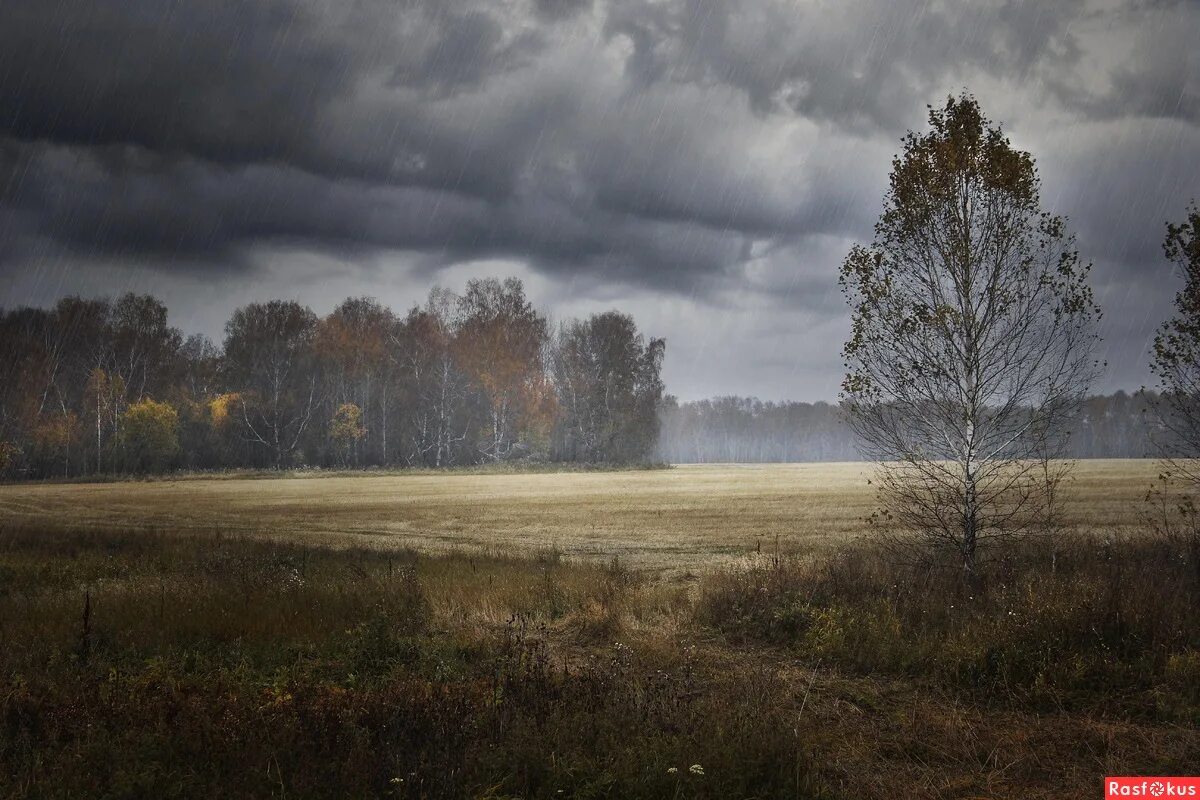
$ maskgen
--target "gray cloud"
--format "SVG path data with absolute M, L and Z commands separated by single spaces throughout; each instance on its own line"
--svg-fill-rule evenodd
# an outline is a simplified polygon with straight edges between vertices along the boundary
M 628 65 L 635 80 L 644 84 L 665 80 L 737 87 L 745 93 L 753 109 L 762 114 L 786 111 L 855 128 L 891 130 L 911 118 L 911 110 L 943 87 L 947 76 L 964 75 L 969 69 L 981 69 L 993 76 L 1021 80 L 1073 64 L 1080 52 L 1067 24 L 1084 9 L 1081 0 L 1021 7 L 1011 3 L 898 3 L 879 0 L 851 3 L 799 5 L 781 0 L 756 3 L 751 8 L 702 0 L 663 4 L 647 0 L 618 7 L 607 22 L 610 35 L 627 34 L 636 46 Z
M 1047 205 L 1069 216 L 1109 303 L 1135 302 L 1139 311 L 1111 329 L 1130 364 L 1146 333 L 1129 319 L 1158 320 L 1174 287 L 1159 274 L 1162 224 L 1200 190 L 1200 67 L 1192 44 L 1200 30 L 1200 8 L 1193 2 L 942 3 L 878 0 L 805 4 L 768 0 L 733 5 L 715 0 L 545 0 L 500 4 L 471 0 L 267 0 L 252 4 L 0 0 L 0 286 L 0 303 L 11 304 L 91 285 L 85 271 L 138 275 L 144 284 L 202 279 L 288 290 L 287 266 L 264 267 L 263 252 L 311 252 L 332 258 L 370 287 L 389 263 L 415 292 L 459 265 L 498 260 L 549 280 L 543 294 L 561 299 L 574 291 L 646 306 L 674 296 L 695 314 L 718 314 L 732 322 L 707 328 L 745 337 L 744 356 L 728 341 L 688 352 L 686 313 L 663 317 L 682 363 L 705 364 L 701 353 L 722 353 L 726 390 L 803 395 L 809 386 L 830 386 L 836 359 L 788 350 L 784 331 L 837 330 L 844 318 L 835 283 L 836 265 L 851 242 L 869 237 L 890 162 L 904 129 L 924 124 L 924 106 L 968 86 L 1043 167 Z M 1139 381 L 1141 366 L 1114 371 L 1113 382 Z M 793 356 L 813 368 L 780 372 L 778 363 Z M 32 270 L 61 276 L 51 283 L 23 278 Z M 741 327 L 738 314 L 762 317 Z

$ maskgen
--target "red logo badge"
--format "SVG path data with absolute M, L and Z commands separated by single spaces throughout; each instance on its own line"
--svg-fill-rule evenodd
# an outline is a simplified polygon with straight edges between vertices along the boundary
M 1120 798 L 1196 798 L 1200 800 L 1200 777 L 1165 776 L 1149 777 L 1119 777 L 1112 776 L 1104 778 L 1105 800 Z

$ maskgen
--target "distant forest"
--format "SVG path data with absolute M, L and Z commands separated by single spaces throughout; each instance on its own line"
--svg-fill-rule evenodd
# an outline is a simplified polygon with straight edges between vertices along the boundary
M 161 472 L 177 469 L 406 466 L 442 467 L 519 460 L 613 463 L 642 462 L 653 459 L 663 387 L 660 376 L 665 341 L 643 337 L 630 316 L 614 311 L 567 322 L 552 332 L 545 316 L 528 303 L 520 280 L 472 280 L 461 295 L 437 288 L 402 317 L 370 298 L 350 298 L 323 318 L 298 303 L 280 300 L 246 305 L 232 313 L 220 347 L 202 336 L 187 337 L 167 323 L 168 308 L 152 296 L 127 294 L 115 300 L 68 297 L 51 309 L 22 308 L 0 313 L 0 476 L 22 478 Z
M 839 407 L 830 403 L 772 402 L 734 396 L 682 403 L 667 395 L 660 409 L 660 435 L 657 451 L 658 460 L 674 463 L 852 461 L 861 458 L 850 431 L 841 424 Z M 1152 439 L 1154 392 L 1130 394 L 1120 391 L 1112 395 L 1088 397 L 1074 420 L 1070 434 L 1068 455 L 1077 458 L 1135 458 L 1155 455 Z
M 833 403 L 765 402 L 736 396 L 681 403 L 664 392 L 660 373 L 666 342 L 643 336 L 630 316 L 614 311 L 564 323 L 555 331 L 527 299 L 520 280 L 472 280 L 461 295 L 439 288 L 402 316 L 369 298 L 348 298 L 324 318 L 294 301 L 253 302 L 233 312 L 220 345 L 169 326 L 167 306 L 149 295 L 127 294 L 114 300 L 67 297 L 50 309 L 22 308 L 0 313 L 0 477 L 31 478 L 245 468 L 406 466 L 434 468 L 499 462 L 668 463 L 830 461 L 859 459 L 854 440 Z M 1069 454 L 1077 458 L 1151 456 L 1149 407 L 1154 395 L 1120 393 L 1088 399 L 1074 423 Z

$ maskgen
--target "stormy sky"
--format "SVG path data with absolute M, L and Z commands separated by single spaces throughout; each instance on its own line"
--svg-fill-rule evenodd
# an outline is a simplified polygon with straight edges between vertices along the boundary
M 837 267 L 853 242 L 869 240 L 893 156 L 906 129 L 923 127 L 927 106 L 968 88 L 1019 147 L 1032 151 L 1040 166 L 1046 208 L 1068 216 L 1104 307 L 1105 391 L 1147 384 L 1146 346 L 1179 284 L 1160 252 L 1165 225 L 1200 195 L 1200 2 L 988 2 L 625 0 L 121 0 L 0 0 L 0 306 L 45 305 L 65 294 L 156 293 L 170 305 L 173 325 L 220 339 L 223 322 L 240 303 L 274 297 L 298 298 L 323 314 L 348 295 L 373 295 L 402 312 L 437 284 L 459 289 L 468 277 L 516 275 L 556 320 L 613 307 L 632 312 L 646 332 L 668 338 L 667 388 L 685 399 L 732 392 L 774 399 L 836 399 L 847 314 L 836 286 Z

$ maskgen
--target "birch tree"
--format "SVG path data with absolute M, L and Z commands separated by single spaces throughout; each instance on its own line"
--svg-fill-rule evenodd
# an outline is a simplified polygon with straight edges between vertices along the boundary
M 265 304 L 253 303 L 236 310 L 227 324 L 224 352 L 227 381 L 237 389 L 237 415 L 245 440 L 267 450 L 276 469 L 286 466 L 296 451 L 318 403 L 316 371 L 314 367 L 313 344 L 318 320 L 311 310 L 295 302 L 277 300 Z
M 454 465 L 471 426 L 469 380 L 453 361 L 454 335 L 450 315 L 455 299 L 443 290 L 433 290 L 426 308 L 413 308 L 402 324 L 396 327 L 389 343 L 396 374 L 401 384 L 406 408 L 406 457 L 409 462 L 437 467 Z
M 488 461 L 501 461 L 519 455 L 529 455 L 533 429 L 537 427 L 545 373 L 543 355 L 548 338 L 548 323 L 526 298 L 523 285 L 519 279 L 509 278 L 502 282 L 495 279 L 469 280 L 465 294 L 458 299 L 454 359 L 472 381 L 486 406 L 486 418 L 478 435 L 476 446 L 480 455 Z
M 387 407 L 391 386 L 386 376 L 388 361 L 388 338 L 396 324 L 395 314 L 372 298 L 347 298 L 319 323 L 314 347 L 327 385 L 326 397 L 331 418 L 345 405 L 352 404 L 361 410 L 364 434 L 354 450 L 356 455 L 371 457 L 373 450 L 381 462 L 386 460 Z
M 112 373 L 123 379 L 130 402 L 143 399 L 147 396 L 162 395 L 177 377 L 173 372 L 183 342 L 181 333 L 167 324 L 168 310 L 162 302 L 151 296 L 128 293 L 119 298 L 112 307 L 110 356 L 112 360 Z
M 1087 281 L 1090 265 L 1082 263 L 1062 219 L 1041 210 L 1039 180 L 1032 155 L 1013 148 L 998 126 L 992 125 L 969 94 L 929 112 L 930 131 L 906 135 L 902 154 L 895 158 L 873 243 L 851 249 L 841 270 L 841 284 L 852 313 L 852 333 L 843 350 L 847 370 L 841 399 L 868 457 L 882 462 L 877 475 L 883 510 L 906 540 L 953 552 L 969 584 L 978 580 L 981 547 L 994 540 L 1047 529 L 1057 488 L 1070 464 L 1056 459 L 1066 446 L 1066 429 L 1099 366 L 1093 357 L 1099 311 Z
M 664 389 L 660 373 L 665 350 L 665 339 L 652 338 L 648 341 L 638 332 L 633 317 L 612 311 L 562 325 L 552 361 L 559 413 L 556 457 L 563 460 L 580 460 L 592 462 L 627 463 L 646 461 L 652 456 L 658 439 L 659 428 L 658 411 Z

